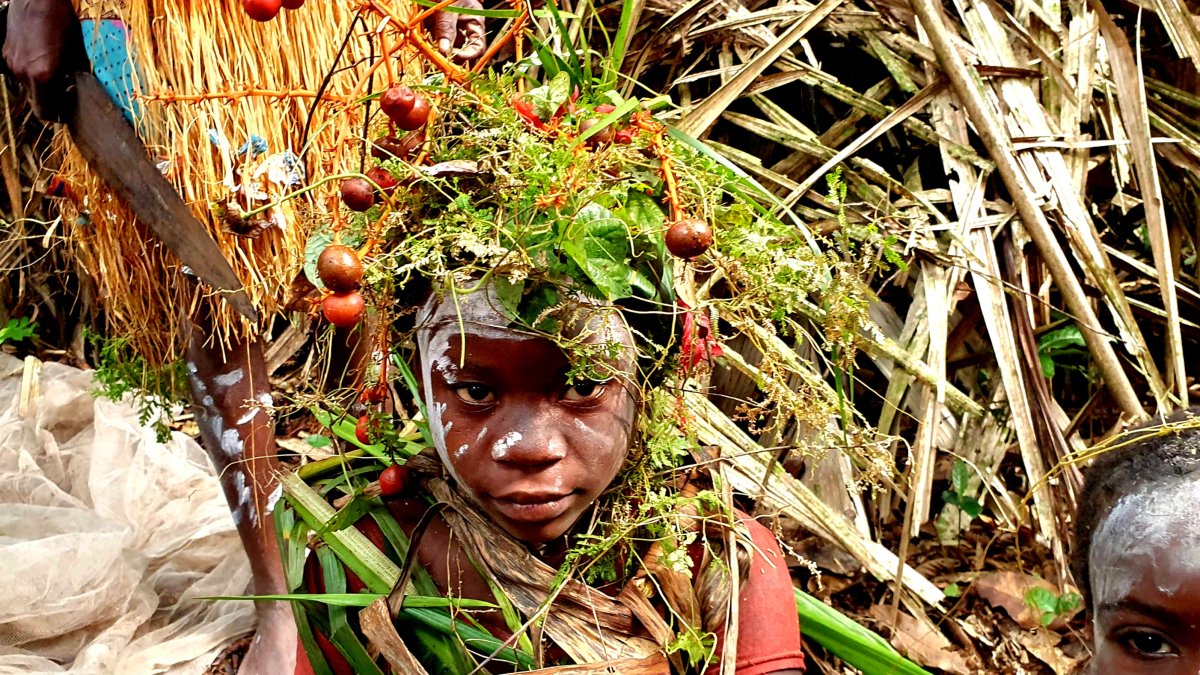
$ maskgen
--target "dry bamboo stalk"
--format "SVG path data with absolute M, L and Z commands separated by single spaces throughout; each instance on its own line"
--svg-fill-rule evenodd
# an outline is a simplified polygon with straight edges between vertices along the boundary
M 689 113 L 679 127 L 685 133 L 698 137 L 704 134 L 733 101 L 740 97 L 745 90 L 765 69 L 771 65 L 788 49 L 810 31 L 845 0 L 822 0 L 812 11 L 799 20 L 787 31 L 742 68 L 737 75 Z
M 1009 138 L 1004 134 L 993 112 L 984 101 L 984 86 L 977 74 L 968 69 L 957 50 L 942 19 L 940 9 L 930 0 L 910 0 L 911 6 L 928 34 L 944 70 L 999 171 L 1026 227 L 1044 258 L 1070 310 L 1082 328 L 1081 332 L 1114 399 L 1125 413 L 1136 419 L 1146 419 L 1146 414 L 1110 343 L 1100 328 L 1098 320 L 1054 235 L 1046 218 L 1031 198 L 1033 191 L 1022 169 L 1017 165 Z
M 765 510 L 776 510 L 796 519 L 805 528 L 845 549 L 876 577 L 883 580 L 894 580 L 898 557 L 876 542 L 864 538 L 844 516 L 831 510 L 811 491 L 777 466 L 774 476 L 764 492 Z M 733 470 L 729 475 L 733 488 L 744 494 L 757 494 L 769 454 L 722 413 L 706 397 L 689 392 L 683 399 L 700 442 L 721 447 Z M 902 584 L 921 600 L 934 607 L 940 607 L 945 594 L 914 569 L 906 566 Z
M 945 389 L 940 385 L 935 387 L 933 400 L 927 400 L 925 410 L 922 416 L 913 448 L 914 458 L 909 486 L 909 500 L 914 503 L 912 523 L 908 536 L 917 537 L 921 527 L 930 517 L 938 426 Z M 927 311 L 928 341 L 929 347 L 926 358 L 934 373 L 944 382 L 946 361 L 945 348 L 948 331 L 947 322 L 950 287 L 946 284 L 947 274 L 939 265 L 923 264 L 921 274 Z
M 1046 200 L 1057 206 L 1059 216 L 1064 219 L 1062 229 L 1077 254 L 1088 280 L 1101 289 L 1125 346 L 1149 381 L 1151 392 L 1160 408 L 1169 406 L 1169 395 L 1119 282 L 1102 248 L 1100 236 L 1080 196 L 1081 191 L 1072 189 L 1074 179 L 1061 152 L 1035 152 L 1018 154 L 1018 161 L 1031 183 L 1045 185 Z M 995 95 L 1007 112 L 1004 118 L 1010 136 L 1021 136 L 1053 134 L 1060 131 L 1052 126 L 1031 83 L 1019 80 L 1008 80 L 994 84 Z M 967 31 L 982 60 L 1006 66 L 1019 66 L 1022 62 L 1017 59 L 1009 42 L 999 37 L 1004 28 L 993 16 L 990 2 L 962 15 Z
M 1173 376 L 1176 396 L 1181 407 L 1188 407 L 1188 385 L 1185 367 L 1177 296 L 1174 282 L 1176 276 L 1169 244 L 1169 235 L 1154 152 L 1150 145 L 1150 132 L 1144 84 L 1141 71 L 1127 42 L 1102 5 L 1094 0 L 1089 3 L 1099 20 L 1100 30 L 1106 44 L 1115 82 L 1119 90 L 1116 97 L 1120 114 L 1131 141 L 1134 163 L 1146 215 L 1147 225 L 1166 315 L 1167 344 L 1164 358 Z M 1191 37 L 1186 43 L 1193 59 L 1200 59 L 1200 44 L 1189 16 L 1179 34 Z M 1158 0 L 1161 7 L 1179 9 L 1169 0 Z M 1169 413 L 1160 406 L 1160 413 Z
M 391 619 L 386 598 L 377 599 L 358 613 L 361 628 L 368 641 L 368 645 L 382 654 L 394 671 L 400 675 L 428 675 L 426 670 L 406 646 L 398 634 Z
M 619 659 L 588 664 L 561 666 L 528 671 L 528 675 L 669 675 L 670 671 L 669 663 L 664 654 L 660 652 L 643 658 Z

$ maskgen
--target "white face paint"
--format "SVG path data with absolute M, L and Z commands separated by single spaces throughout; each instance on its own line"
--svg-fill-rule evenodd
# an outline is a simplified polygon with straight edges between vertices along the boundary
M 261 410 L 256 407 L 252 407 L 241 417 L 235 422 L 239 425 L 245 424 L 252 420 L 256 415 L 260 414 Z
M 266 506 L 266 513 L 273 513 L 276 504 L 280 498 L 282 493 L 282 485 L 277 485 L 273 492 L 269 495 Z
M 240 382 L 244 376 L 243 370 L 239 368 L 227 373 L 217 375 L 214 379 L 214 383 L 219 391 L 226 389 Z
M 245 472 L 239 468 L 234 468 L 234 484 L 237 495 L 237 505 L 232 512 L 233 519 L 236 525 L 240 525 L 247 516 L 251 525 L 257 526 L 257 512 L 253 500 L 251 486 L 247 484 Z
M 452 424 L 444 421 L 447 404 L 435 400 L 431 372 L 436 369 L 450 380 L 459 365 L 449 354 L 453 340 L 459 344 L 473 336 L 501 339 L 514 339 L 514 333 L 493 285 L 489 285 L 472 293 L 455 297 L 435 297 L 430 299 L 417 316 L 417 339 L 428 420 L 436 451 L 451 476 L 462 485 L 462 480 L 455 468 L 445 440 Z M 632 373 L 634 358 L 632 336 L 615 309 L 580 301 L 578 313 L 567 318 L 567 323 L 575 325 L 573 332 L 593 343 L 616 342 L 624 345 L 616 367 L 625 373 Z M 493 457 L 502 458 L 521 437 L 519 433 L 511 432 L 492 445 Z M 480 443 L 488 431 L 485 427 L 478 435 L 475 443 Z M 455 452 L 456 457 L 468 450 L 461 445 Z M 578 419 L 576 423 L 581 428 L 585 427 Z
M 509 432 L 495 442 L 492 447 L 491 452 L 493 458 L 500 460 L 506 458 L 510 449 L 522 440 L 523 436 L 517 432 Z
M 242 456 L 244 449 L 244 443 L 237 429 L 227 429 L 222 432 L 220 439 L 220 446 L 225 455 L 231 459 L 235 459 Z
M 1144 581 L 1164 595 L 1174 595 L 1183 583 L 1200 578 L 1200 481 L 1195 476 L 1175 479 L 1166 479 L 1142 486 L 1133 492 L 1120 497 L 1093 535 L 1089 556 L 1092 604 L 1097 609 L 1096 648 L 1098 652 L 1103 648 L 1108 632 L 1103 608 L 1113 606 L 1130 596 L 1132 590 Z

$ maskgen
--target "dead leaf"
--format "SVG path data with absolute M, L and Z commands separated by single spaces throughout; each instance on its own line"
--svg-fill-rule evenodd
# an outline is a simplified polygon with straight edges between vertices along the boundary
M 975 591 L 985 600 L 995 607 L 1003 608 L 1010 617 L 1023 628 L 1030 630 L 1041 626 L 1041 611 L 1029 605 L 1026 601 L 1027 593 L 1034 588 L 1042 588 L 1056 595 L 1060 594 L 1059 589 L 1049 582 L 1040 578 L 1014 571 L 998 571 L 985 573 L 979 576 L 974 584 Z M 1079 609 L 1058 617 L 1048 626 L 1052 631 L 1061 628 Z
M 1038 630 L 1018 633 L 1015 636 L 1016 640 L 1033 655 L 1052 669 L 1056 675 L 1071 675 L 1078 672 L 1078 668 L 1083 659 L 1075 659 L 1067 656 L 1058 646 L 1061 640 L 1061 636 L 1049 630 Z
M 890 607 L 875 605 L 870 610 L 871 616 L 881 623 L 890 626 L 892 633 L 891 644 L 909 658 L 923 665 L 941 670 L 954 675 L 968 675 L 971 671 L 966 660 L 953 646 L 943 634 L 923 625 L 915 618 L 902 612 L 894 616 Z

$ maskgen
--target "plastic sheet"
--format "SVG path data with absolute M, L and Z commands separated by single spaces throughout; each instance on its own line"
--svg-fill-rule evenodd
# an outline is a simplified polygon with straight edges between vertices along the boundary
M 138 423 L 136 412 L 128 405 L 92 397 L 90 373 L 59 364 L 44 364 L 38 386 L 21 416 L 22 361 L 0 353 L 0 673 L 202 673 L 227 643 L 253 630 L 254 612 L 251 602 L 200 600 L 205 596 L 246 594 L 250 578 L 249 566 L 211 464 L 201 446 L 177 432 L 167 444 L 156 443 L 154 432 Z

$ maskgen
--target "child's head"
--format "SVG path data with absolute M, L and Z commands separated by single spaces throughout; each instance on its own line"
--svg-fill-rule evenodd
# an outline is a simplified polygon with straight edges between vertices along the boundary
M 617 312 L 581 301 L 564 315 L 562 335 L 582 352 L 596 352 L 584 377 L 569 377 L 573 365 L 561 346 L 544 336 L 511 328 L 493 287 L 471 293 L 433 298 L 419 317 L 418 335 L 424 396 L 431 430 L 441 459 L 462 490 L 471 495 L 492 519 L 517 538 L 537 545 L 564 535 L 613 480 L 628 454 L 636 407 L 631 382 L 634 365 L 632 337 Z
M 1200 672 L 1200 419 L 1193 410 L 1170 417 L 1166 423 L 1142 427 L 1131 434 L 1129 442 L 1100 456 L 1088 471 L 1085 488 L 1079 498 L 1073 564 L 1077 581 L 1081 584 L 1094 625 L 1095 647 L 1092 668 L 1095 673 L 1136 673 L 1153 671 L 1158 675 Z

